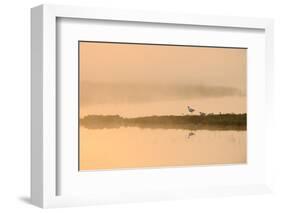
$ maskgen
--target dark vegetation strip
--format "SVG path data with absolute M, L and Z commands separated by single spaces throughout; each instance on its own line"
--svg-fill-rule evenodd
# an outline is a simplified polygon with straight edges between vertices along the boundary
M 208 115 L 191 115 L 177 116 L 173 115 L 157 116 L 153 116 L 130 118 L 124 118 L 118 115 L 88 115 L 80 119 L 80 124 L 86 128 L 91 129 L 117 128 L 124 127 L 133 127 L 157 129 L 190 129 L 194 130 L 198 129 L 215 130 L 246 130 L 247 122 L 247 114 L 210 114 Z

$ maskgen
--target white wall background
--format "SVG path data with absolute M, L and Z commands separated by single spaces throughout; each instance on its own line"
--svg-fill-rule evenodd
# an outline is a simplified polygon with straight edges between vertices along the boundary
M 279 60 L 281 53 L 281 4 L 279 0 L 181 0 L 130 0 L 82 0 L 78 1 L 70 0 L 43 1 L 33 0 L 12 0 L 6 1 L 2 0 L 0 10 L 1 22 L 0 40 L 1 44 L 0 49 L 0 93 L 1 97 L 0 110 L 0 206 L 0 212 L 36 212 L 40 209 L 29 204 L 29 198 L 30 158 L 29 154 L 30 144 L 30 40 L 30 8 L 43 3 L 70 4 L 75 5 L 105 7 L 128 9 L 151 10 L 166 12 L 181 12 L 195 14 L 209 14 L 239 16 L 268 17 L 275 19 L 275 112 L 275 129 L 274 140 L 272 144 L 272 169 L 274 173 L 274 193 L 270 195 L 193 199 L 181 201 L 157 202 L 152 202 L 133 204 L 124 204 L 74 208 L 66 210 L 70 212 L 82 211 L 87 212 L 157 212 L 226 212 L 230 213 L 235 212 L 281 212 L 281 167 L 279 163 L 281 159 L 281 137 L 279 133 L 281 129 L 280 121 L 281 115 L 281 64 Z M 58 213 L 66 209 L 46 210 Z

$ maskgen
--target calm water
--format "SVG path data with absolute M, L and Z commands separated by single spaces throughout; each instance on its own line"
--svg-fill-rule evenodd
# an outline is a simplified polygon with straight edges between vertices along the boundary
M 124 128 L 114 129 L 90 130 L 80 126 L 80 166 L 81 170 L 109 169 L 126 168 L 177 166 L 201 165 L 218 164 L 223 164 L 246 163 L 246 131 L 219 131 L 199 130 L 195 131 L 167 129 L 156 129 Z

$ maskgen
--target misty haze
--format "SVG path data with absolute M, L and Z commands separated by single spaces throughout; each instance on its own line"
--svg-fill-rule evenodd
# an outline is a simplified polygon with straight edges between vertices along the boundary
M 79 140 L 80 152 L 79 166 L 81 170 L 158 167 L 246 163 L 246 131 L 247 127 L 246 94 L 246 49 L 196 47 L 164 45 L 151 45 L 91 42 L 79 42 L 80 65 L 79 69 L 80 81 L 80 93 L 79 97 L 80 109 L 80 136 Z

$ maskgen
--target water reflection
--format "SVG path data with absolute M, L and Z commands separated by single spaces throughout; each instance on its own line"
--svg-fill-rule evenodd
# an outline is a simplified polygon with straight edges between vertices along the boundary
M 109 169 L 130 168 L 161 167 L 200 165 L 225 164 L 246 163 L 246 131 L 225 130 L 203 130 L 163 129 L 143 129 L 135 127 L 122 127 L 114 129 L 87 129 L 80 126 L 80 166 L 81 170 Z
M 185 137 L 185 140 L 188 141 L 189 141 L 190 138 L 196 134 L 193 132 L 188 132 Z

